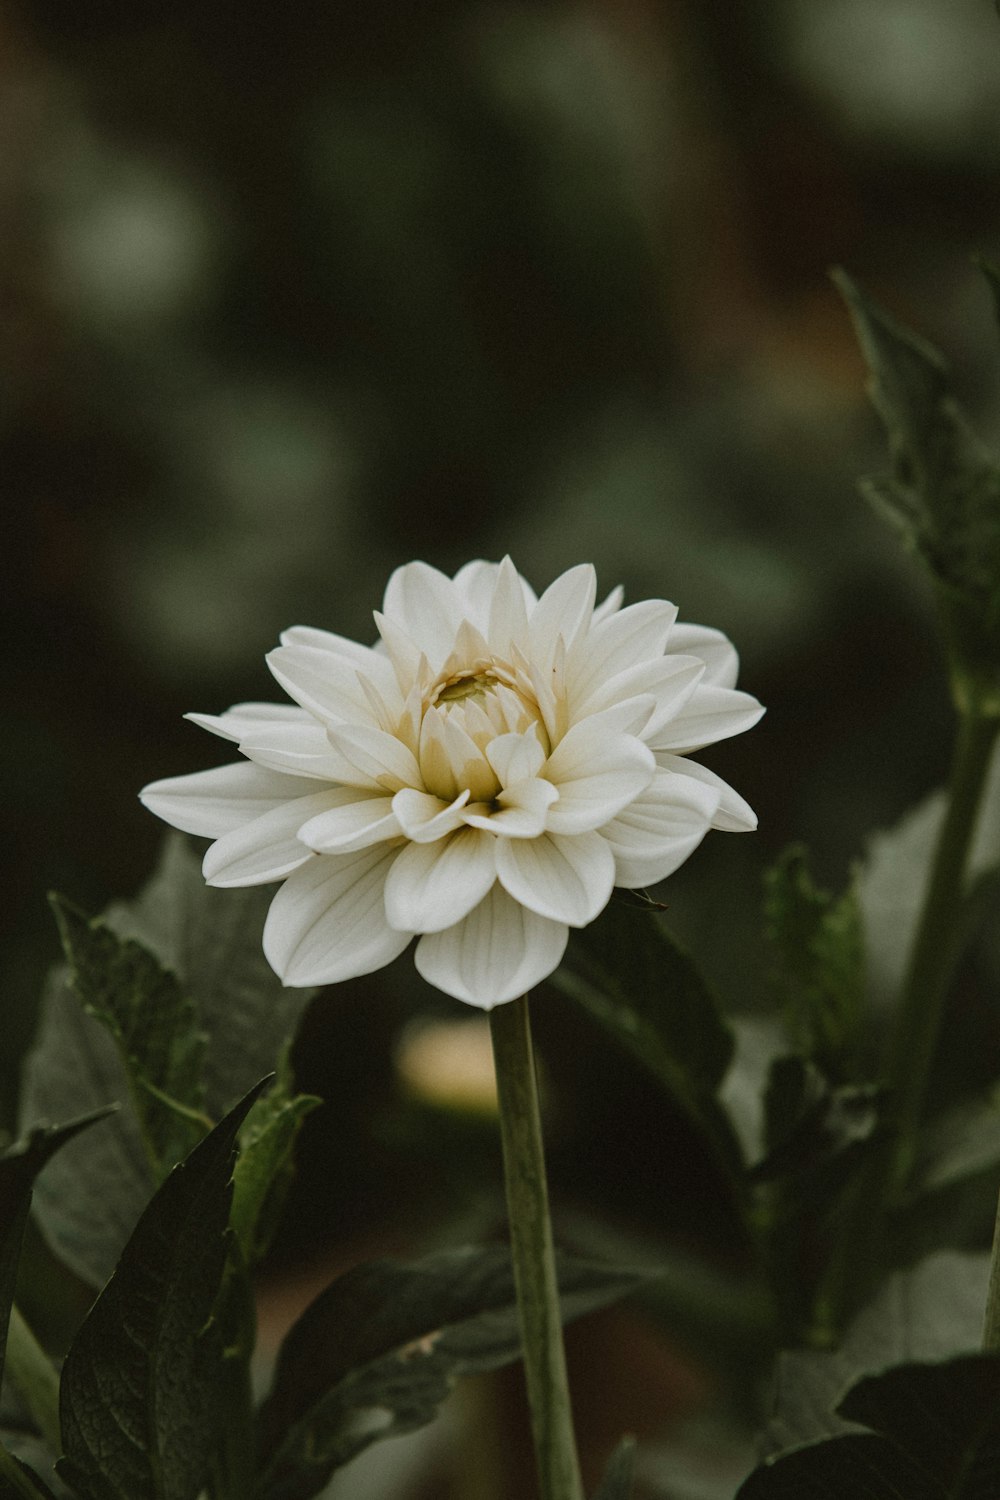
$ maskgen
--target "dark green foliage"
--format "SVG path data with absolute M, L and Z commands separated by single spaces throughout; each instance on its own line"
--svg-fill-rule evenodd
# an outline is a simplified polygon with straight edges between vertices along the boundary
M 36 1127 L 26 1140 L 7 1148 L 0 1156 L 0 1376 L 3 1372 L 8 1324 L 14 1294 L 21 1244 L 30 1206 L 35 1179 L 53 1155 L 73 1137 L 105 1117 L 109 1110 L 101 1110 L 58 1127 Z
M 259 1084 L 169 1175 L 140 1218 L 113 1277 L 89 1313 L 67 1355 L 61 1382 L 61 1422 L 65 1455 L 58 1470 L 84 1500 L 193 1500 L 203 1487 L 216 1434 L 214 1420 L 224 1352 L 212 1316 L 226 1265 L 232 1167 L 238 1130 L 264 1084 Z
M 110 1032 L 123 1057 L 141 1133 L 155 1170 L 160 1176 L 185 1155 L 205 1129 L 198 1119 L 203 1103 L 201 1068 L 206 1039 L 198 1027 L 195 1005 L 182 989 L 177 977 L 163 968 L 156 958 L 138 943 L 121 937 L 99 919 L 92 921 L 59 897 L 52 898 L 69 967 L 70 979 L 83 1008 Z
M 908 1363 L 865 1378 L 852 1387 L 836 1408 L 841 1419 L 873 1429 L 871 1433 L 848 1433 L 784 1454 L 757 1469 L 739 1490 L 737 1500 L 888 1500 L 993 1500 L 1000 1491 L 1000 1356 L 976 1354 L 933 1365 Z
M 333 1472 L 374 1441 L 415 1429 L 430 1420 L 455 1382 L 464 1376 L 497 1368 L 519 1357 L 520 1337 L 511 1264 L 506 1247 L 445 1250 L 408 1265 L 382 1261 L 356 1268 L 335 1282 L 312 1303 L 290 1332 L 281 1350 L 271 1392 L 262 1409 L 263 1475 L 258 1493 L 264 1500 L 305 1500 L 321 1490 Z M 641 1285 L 651 1273 L 611 1267 L 563 1256 L 557 1265 L 564 1319 L 568 1320 L 610 1303 Z
M 315 990 L 285 988 L 263 955 L 261 939 L 265 916 L 274 892 L 270 886 L 218 890 L 204 884 L 200 859 L 187 838 L 172 832 L 165 838 L 157 870 L 135 901 L 110 907 L 105 921 L 121 936 L 136 939 L 178 978 L 195 1005 L 199 1022 L 208 1039 L 204 1065 L 204 1102 L 208 1115 L 217 1119 L 264 1073 L 274 1068 L 277 1057 L 294 1031 Z
M 54 1500 L 52 1490 L 31 1466 L 7 1450 L 0 1450 L 0 1500 L 26 1500 L 26 1496 L 37 1497 L 37 1500 Z
M 936 349 L 905 328 L 857 288 L 842 271 L 834 276 L 849 306 L 871 374 L 869 392 L 887 430 L 892 464 L 891 474 L 863 481 L 866 494 L 928 568 L 933 580 L 961 697 L 980 704 L 993 714 L 1000 712 L 1000 467 L 974 434 L 952 393 L 946 365 Z
M 774 983 L 789 1037 L 799 1051 L 816 1062 L 831 1077 L 850 1076 L 865 988 L 864 947 L 860 908 L 853 885 L 837 899 L 814 885 L 809 871 L 806 850 L 801 846 L 792 846 L 765 875 L 765 928 L 775 959 Z
M 303 1120 L 323 1102 L 315 1096 L 296 1094 L 287 1049 L 281 1058 L 274 1085 L 252 1108 L 240 1132 L 239 1143 L 240 1148 L 233 1179 L 233 1201 L 230 1221 L 246 1265 L 252 1265 L 263 1256 L 277 1227 L 281 1209 L 293 1175 L 293 1151 Z
M 72 1142 L 42 1177 L 35 1203 L 40 1222 L 55 1251 L 76 1273 L 95 1287 L 106 1281 L 159 1176 L 262 1074 L 272 1068 L 313 992 L 284 989 L 265 961 L 259 940 L 268 893 L 260 890 L 215 891 L 205 886 L 197 858 L 185 840 L 173 834 L 166 841 L 159 869 L 134 903 L 114 905 L 96 924 L 62 906 L 67 943 L 78 961 L 73 983 L 85 1002 L 81 1007 L 63 970 L 52 972 L 46 985 L 38 1037 L 26 1063 L 21 1120 L 87 1111 L 117 1100 L 123 1105 L 112 1124 L 84 1148 Z M 289 1096 L 284 1111 L 271 1099 L 261 1107 L 278 1114 L 267 1135 L 275 1169 L 287 1180 L 294 1121 L 300 1122 L 307 1108 Z M 255 1146 L 258 1209 L 265 1189 L 259 1172 L 266 1160 Z M 281 1136 L 287 1149 L 274 1151 Z
M 622 1439 L 609 1461 L 600 1485 L 592 1500 L 630 1500 L 634 1478 L 636 1454 L 636 1447 L 634 1438 L 627 1437 Z
M 730 1171 L 738 1170 L 741 1154 L 730 1124 L 715 1095 L 733 1056 L 733 1036 L 721 1017 L 716 1001 L 689 955 L 666 933 L 652 904 L 616 894 L 604 912 L 592 925 L 572 934 L 565 959 L 551 981 L 577 1002 L 658 1079 L 704 1134 L 720 1162 Z

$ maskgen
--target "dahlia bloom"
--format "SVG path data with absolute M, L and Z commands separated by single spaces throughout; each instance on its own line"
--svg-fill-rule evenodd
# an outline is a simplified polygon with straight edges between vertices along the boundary
M 763 711 L 756 699 L 735 689 L 737 653 L 720 631 L 676 622 L 676 606 L 657 599 L 622 608 L 619 589 L 595 609 L 596 572 L 589 564 L 572 568 L 537 597 L 507 558 L 501 564 L 473 561 L 451 578 L 419 561 L 400 568 L 389 579 L 374 648 L 316 629 L 295 626 L 266 660 L 294 704 L 241 703 L 219 716 L 192 714 L 194 722 L 237 744 L 243 760 L 211 770 L 152 783 L 140 794 L 145 805 L 176 828 L 213 839 L 202 866 L 209 885 L 227 887 L 281 881 L 264 927 L 263 951 L 288 986 L 322 985 L 372 972 L 391 962 L 416 935 L 415 965 L 426 980 L 451 996 L 486 1009 L 522 994 L 557 968 L 571 927 L 583 927 L 600 914 L 615 886 L 644 887 L 667 877 L 688 857 L 710 827 L 739 832 L 757 825 L 751 809 L 720 777 L 688 758 L 691 751 L 752 727 Z

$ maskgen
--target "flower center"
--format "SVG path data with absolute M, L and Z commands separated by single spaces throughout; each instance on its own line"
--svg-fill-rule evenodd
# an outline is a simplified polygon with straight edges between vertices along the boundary
M 470 698 L 481 698 L 493 689 L 500 679 L 489 669 L 462 674 L 447 682 L 438 690 L 436 701 L 440 703 L 451 703 Z

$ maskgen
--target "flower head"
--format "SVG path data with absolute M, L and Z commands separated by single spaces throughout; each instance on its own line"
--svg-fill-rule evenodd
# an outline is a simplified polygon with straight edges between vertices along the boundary
M 267 664 L 294 704 L 241 704 L 218 716 L 190 715 L 198 724 L 236 743 L 244 760 L 217 769 L 152 783 L 140 794 L 146 806 L 177 828 L 214 839 L 202 867 L 208 884 L 224 887 L 281 881 L 264 928 L 264 951 L 279 976 L 290 986 L 325 984 L 372 972 L 393 960 L 415 936 L 417 969 L 431 985 L 485 1009 L 522 994 L 558 966 L 571 927 L 586 926 L 604 908 L 615 885 L 633 888 L 653 884 L 675 871 L 710 828 L 752 830 L 757 821 L 745 802 L 716 775 L 688 758 L 691 751 L 751 727 L 763 711 L 754 698 L 735 689 L 737 654 L 720 631 L 677 623 L 675 606 L 657 599 L 622 608 L 620 589 L 595 609 L 595 569 L 585 564 L 565 572 L 538 598 L 507 558 L 500 565 L 473 561 L 451 578 L 421 562 L 404 565 L 389 580 L 374 648 L 305 626 L 287 631 Z

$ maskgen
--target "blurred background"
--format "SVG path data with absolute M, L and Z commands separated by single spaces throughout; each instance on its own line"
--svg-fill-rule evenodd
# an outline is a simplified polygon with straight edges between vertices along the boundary
M 92 910 L 137 888 L 152 869 L 162 830 L 135 799 L 145 781 L 223 762 L 226 750 L 180 716 L 278 695 L 262 659 L 284 626 L 306 622 L 367 640 L 389 570 L 415 556 L 452 570 L 471 557 L 506 553 L 539 588 L 577 560 L 594 560 L 603 589 L 674 599 L 683 617 L 726 629 L 743 654 L 743 681 L 770 709 L 758 730 L 703 757 L 746 796 L 762 818 L 755 838 L 712 837 L 662 892 L 672 926 L 701 954 L 730 1010 L 761 1006 L 760 872 L 792 838 L 809 843 L 819 880 L 839 888 L 866 840 L 945 777 L 951 722 L 944 673 L 923 583 L 855 491 L 857 477 L 885 463 L 850 325 L 826 272 L 837 263 L 945 350 L 980 431 L 998 436 L 997 337 L 989 297 L 970 255 L 1000 255 L 1000 19 L 985 0 L 645 0 L 233 5 L 217 0 L 0 0 L 0 598 L 7 663 L 0 898 L 6 929 L 0 1093 L 7 1122 L 41 979 L 58 952 L 44 892 L 54 886 Z M 310 1121 L 298 1244 L 398 1240 L 440 1204 L 404 1191 L 426 1142 L 397 1106 L 396 1037 L 413 1011 L 455 1014 L 401 967 L 331 994 L 311 1013 L 305 1085 L 340 1099 L 337 1132 Z M 579 1129 L 600 1199 L 619 1178 L 598 1111 L 577 1121 L 568 1105 L 565 1187 L 585 1203 Z M 662 1162 L 647 1180 L 643 1228 L 665 1212 Z M 614 1091 L 581 1029 L 574 1067 Z M 441 1201 L 464 1201 L 449 1177 Z

